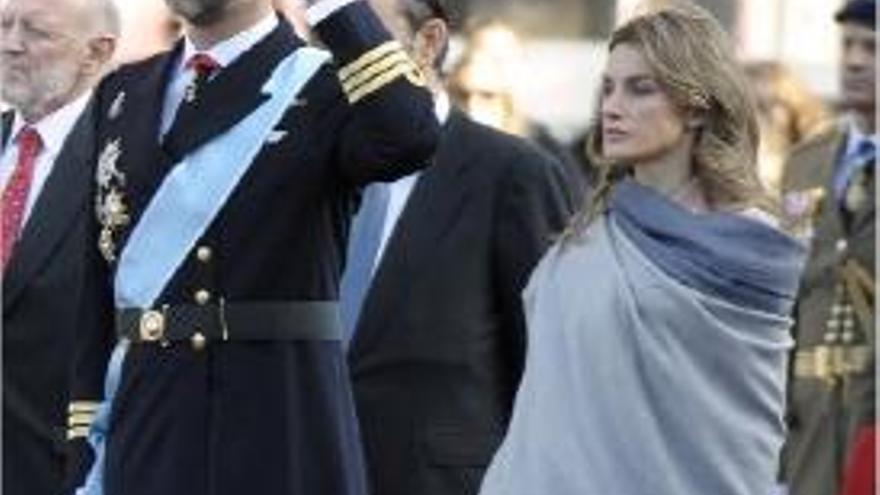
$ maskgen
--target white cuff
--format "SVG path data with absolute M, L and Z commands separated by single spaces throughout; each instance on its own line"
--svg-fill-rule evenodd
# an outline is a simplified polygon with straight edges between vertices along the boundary
M 310 27 L 314 27 L 322 21 L 338 10 L 358 0 L 320 0 L 306 10 L 306 19 Z

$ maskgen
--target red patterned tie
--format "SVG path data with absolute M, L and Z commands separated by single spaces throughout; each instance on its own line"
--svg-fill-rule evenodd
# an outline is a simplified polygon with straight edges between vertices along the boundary
M 195 53 L 185 64 L 186 69 L 195 71 L 195 76 L 186 91 L 185 98 L 187 102 L 193 102 L 197 97 L 198 93 L 204 85 L 217 70 L 220 69 L 220 64 L 208 54 L 202 53 Z
M 4 271 L 11 256 L 15 244 L 19 237 L 33 177 L 34 168 L 42 143 L 39 133 L 31 127 L 26 126 L 17 135 L 18 157 L 16 166 L 4 189 L 2 197 L 2 247 L 2 267 Z

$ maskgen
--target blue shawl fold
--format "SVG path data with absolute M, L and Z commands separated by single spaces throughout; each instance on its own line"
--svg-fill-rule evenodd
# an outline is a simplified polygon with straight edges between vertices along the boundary
M 610 212 L 629 239 L 662 270 L 682 283 L 699 291 L 748 308 L 785 315 L 790 312 L 795 299 L 806 254 L 806 247 L 795 239 L 764 223 L 733 213 L 690 214 L 658 193 L 631 180 L 624 180 L 616 187 L 612 196 Z

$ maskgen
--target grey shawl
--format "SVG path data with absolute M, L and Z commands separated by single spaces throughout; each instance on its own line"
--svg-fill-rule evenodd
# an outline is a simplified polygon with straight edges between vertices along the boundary
M 608 213 L 591 225 L 582 244 L 553 247 L 538 266 L 524 294 L 529 332 L 528 358 L 509 430 L 484 479 L 481 495 L 764 495 L 774 492 L 778 456 L 785 432 L 783 418 L 787 354 L 792 345 L 789 315 L 805 256 L 804 246 L 766 224 L 735 214 L 715 213 L 695 216 L 630 180 L 616 187 Z

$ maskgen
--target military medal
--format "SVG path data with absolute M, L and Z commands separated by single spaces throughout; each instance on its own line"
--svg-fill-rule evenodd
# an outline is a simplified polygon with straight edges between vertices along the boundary
M 106 144 L 99 157 L 96 175 L 96 179 L 100 188 L 105 189 L 109 189 L 114 181 L 121 182 L 124 186 L 124 176 L 117 170 L 117 162 L 121 154 L 121 143 L 119 139 L 115 139 Z
M 125 184 L 125 175 L 118 170 L 117 164 L 122 152 L 120 139 L 115 139 L 106 144 L 99 157 L 96 173 L 96 179 L 98 186 L 98 191 L 96 201 L 96 212 L 98 220 L 102 227 L 99 238 L 98 247 L 104 258 L 109 262 L 115 261 L 115 255 L 116 247 L 114 239 L 114 235 L 118 229 L 128 224 L 130 219 L 122 190 Z
M 849 185 L 846 190 L 844 197 L 844 204 L 849 212 L 855 212 L 861 210 L 865 205 L 868 199 L 868 194 L 864 171 L 860 171 L 856 176 L 852 178 Z
M 825 193 L 822 188 L 815 188 L 811 189 L 792 192 L 783 196 L 783 211 L 786 217 L 787 225 L 797 237 L 804 239 L 810 239 L 813 234 L 813 226 L 820 212 Z
M 122 112 L 124 103 L 126 98 L 126 95 L 124 91 L 120 91 L 115 98 L 112 103 L 108 111 L 108 117 L 110 120 L 114 120 L 120 116 Z
M 284 139 L 288 134 L 288 132 L 284 130 L 273 130 L 267 137 L 265 141 L 266 144 L 276 144 Z
M 185 100 L 188 104 L 194 102 L 197 96 L 197 85 L 193 82 L 186 86 L 185 93 Z

